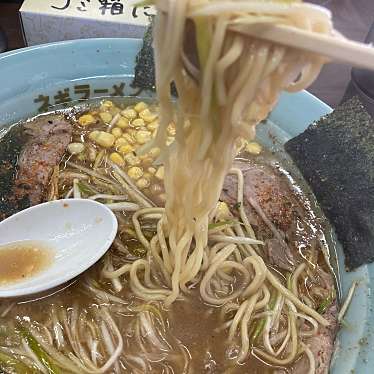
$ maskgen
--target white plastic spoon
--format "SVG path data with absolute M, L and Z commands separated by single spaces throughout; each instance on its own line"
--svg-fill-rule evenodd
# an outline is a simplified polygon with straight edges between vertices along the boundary
M 111 210 L 104 205 L 92 200 L 78 199 L 67 199 L 53 201 L 34 206 L 18 213 L 6 219 L 0 223 L 0 261 L 4 261 L 5 252 L 1 255 L 2 251 L 8 251 L 32 244 L 37 247 L 47 248 L 51 258 L 48 264 L 39 272 L 29 277 L 22 278 L 16 281 L 7 283 L 2 282 L 0 273 L 0 297 L 14 297 L 32 294 L 50 289 L 68 281 L 85 271 L 102 257 L 111 245 L 116 235 L 118 226 L 116 217 Z

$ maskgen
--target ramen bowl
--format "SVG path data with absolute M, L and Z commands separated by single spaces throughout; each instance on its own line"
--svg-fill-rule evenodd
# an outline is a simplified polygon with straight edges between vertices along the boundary
M 134 70 L 135 58 L 141 46 L 141 41 L 132 39 L 89 39 L 63 42 L 37 46 L 0 54 L 0 134 L 3 134 L 10 124 L 20 120 L 48 110 L 55 106 L 65 106 L 71 101 L 107 96 L 119 97 L 135 95 L 139 89 L 131 87 Z M 371 373 L 374 366 L 374 336 L 372 332 L 374 320 L 374 307 L 371 295 L 374 273 L 374 265 L 362 266 L 354 272 L 345 272 L 343 252 L 332 231 L 329 240 L 337 243 L 330 248 L 336 248 L 336 253 L 331 253 L 332 264 L 337 272 L 341 297 L 345 296 L 353 281 L 358 281 L 358 287 L 345 318 L 345 326 L 341 328 L 337 336 L 335 352 L 331 367 L 331 373 Z M 271 148 L 277 146 L 282 153 L 282 144 L 303 131 L 307 126 L 325 114 L 331 112 L 331 108 L 307 92 L 294 94 L 283 94 L 277 106 L 265 124 L 261 124 L 258 129 L 258 137 L 261 142 Z M 141 95 L 150 96 L 154 94 L 145 92 Z

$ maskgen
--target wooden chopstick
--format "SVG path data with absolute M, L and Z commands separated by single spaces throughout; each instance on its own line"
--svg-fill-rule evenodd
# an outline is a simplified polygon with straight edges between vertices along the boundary
M 356 42 L 342 38 L 335 38 L 324 34 L 314 33 L 288 26 L 263 23 L 261 24 L 258 23 L 254 24 L 246 24 L 230 25 L 229 28 L 232 31 L 266 40 L 311 52 L 324 56 L 337 62 L 346 63 L 358 67 L 374 70 L 374 48 L 370 45 Z

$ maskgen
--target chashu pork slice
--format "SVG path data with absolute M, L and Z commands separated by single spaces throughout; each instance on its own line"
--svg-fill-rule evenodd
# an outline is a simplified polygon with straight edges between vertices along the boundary
M 287 271 L 292 271 L 302 259 L 298 251 L 299 248 L 308 245 L 318 249 L 318 230 L 322 230 L 310 209 L 307 199 L 303 200 L 302 196 L 298 194 L 285 174 L 278 168 L 266 163 L 242 161 L 235 161 L 233 167 L 241 169 L 244 179 L 244 193 L 243 202 L 245 211 L 259 238 L 265 241 L 265 251 L 269 263 Z M 317 335 L 306 340 L 305 341 L 315 357 L 316 365 L 316 374 L 327 374 L 334 349 L 334 343 L 337 331 L 337 305 L 335 301 L 322 315 L 331 323 L 328 327 L 320 327 Z M 237 201 L 237 176 L 229 174 L 226 178 L 220 199 L 234 208 Z M 307 372 L 310 364 L 304 354 L 295 364 L 292 371 L 293 374 L 299 374 Z M 330 289 L 334 289 L 335 285 L 333 277 L 330 273 L 323 272 L 323 284 Z
M 24 125 L 23 136 L 27 139 L 20 152 L 18 157 L 17 170 L 13 184 L 8 194 L 4 199 L 7 201 L 8 211 L 2 213 L 2 219 L 21 210 L 40 203 L 43 201 L 54 167 L 59 164 L 72 137 L 72 125 L 61 115 L 51 114 L 53 115 L 43 115 Z

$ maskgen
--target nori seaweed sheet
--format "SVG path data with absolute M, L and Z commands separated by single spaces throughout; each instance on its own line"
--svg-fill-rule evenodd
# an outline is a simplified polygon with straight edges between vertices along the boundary
M 27 138 L 24 134 L 23 126 L 19 124 L 16 124 L 10 128 L 0 140 L 0 216 L 0 220 L 16 212 L 24 207 L 29 207 L 29 201 L 20 201 L 16 204 L 12 195 L 12 190 L 18 170 L 18 159 L 23 146 L 26 142 Z
M 136 57 L 135 64 L 134 74 L 134 78 L 131 84 L 131 87 L 139 89 L 138 95 L 142 90 L 149 90 L 155 92 L 156 90 L 156 84 L 154 56 L 153 43 L 153 38 L 154 16 L 148 27 L 143 38 L 143 42 L 142 47 Z M 171 93 L 173 96 L 177 96 L 176 88 L 174 82 L 171 85 Z
M 153 46 L 152 48 L 153 39 L 152 35 L 153 31 L 153 20 L 148 27 L 145 33 L 143 40 L 143 45 L 136 58 L 135 65 L 135 74 L 131 87 L 135 88 L 144 89 L 155 90 L 155 76 L 154 55 Z
M 331 113 L 308 127 L 306 131 L 286 143 L 285 149 L 291 156 L 311 187 L 324 212 L 334 226 L 339 240 L 343 246 L 345 255 L 345 263 L 348 270 L 352 270 L 362 265 L 374 261 L 374 122 L 357 97 L 354 97 L 337 108 Z

